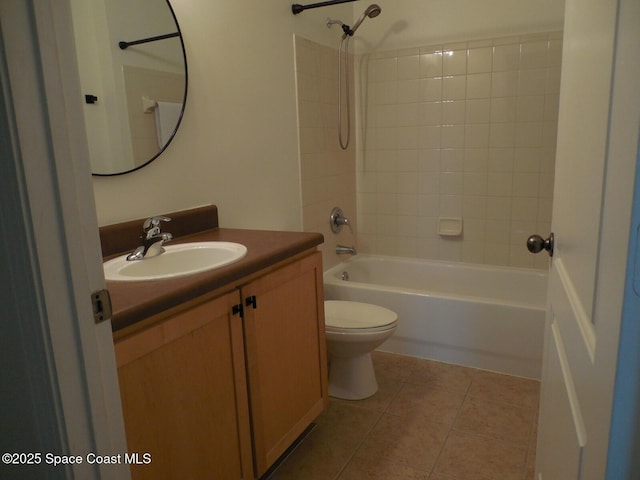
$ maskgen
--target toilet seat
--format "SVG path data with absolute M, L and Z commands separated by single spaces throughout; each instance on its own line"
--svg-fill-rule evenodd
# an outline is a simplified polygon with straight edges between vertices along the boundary
M 395 328 L 398 318 L 396 313 L 381 306 L 358 302 L 348 301 L 333 301 L 329 300 L 325 302 L 325 324 L 326 330 L 334 332 L 348 332 L 352 333 L 363 332 L 375 332 L 389 330 Z

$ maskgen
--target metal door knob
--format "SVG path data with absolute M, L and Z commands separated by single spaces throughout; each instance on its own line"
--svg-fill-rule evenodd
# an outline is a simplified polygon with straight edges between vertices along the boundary
M 527 240 L 527 246 L 528 250 L 532 253 L 540 253 L 543 249 L 547 251 L 550 257 L 554 256 L 553 255 L 554 247 L 554 236 L 553 231 L 548 238 L 544 239 L 539 235 L 535 234 L 530 236 Z

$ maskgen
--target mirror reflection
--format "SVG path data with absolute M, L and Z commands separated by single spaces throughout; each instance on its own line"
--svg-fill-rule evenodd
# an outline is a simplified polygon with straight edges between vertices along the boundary
M 158 157 L 171 141 L 181 121 L 187 89 L 186 57 L 178 23 L 168 0 L 71 0 L 77 52 L 92 173 L 96 175 L 118 175 L 139 169 Z

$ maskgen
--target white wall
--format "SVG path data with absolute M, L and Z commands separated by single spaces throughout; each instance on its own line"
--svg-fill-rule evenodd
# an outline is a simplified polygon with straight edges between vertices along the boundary
M 336 40 L 336 32 L 328 29 L 324 23 L 328 9 L 317 9 L 293 16 L 290 9 L 291 2 L 282 0 L 266 2 L 239 2 L 228 0 L 173 0 L 172 4 L 181 27 L 187 51 L 189 86 L 185 115 L 178 133 L 164 154 L 150 165 L 136 172 L 116 177 L 93 177 L 99 223 L 103 225 L 143 216 L 212 203 L 219 205 L 221 225 L 231 227 L 301 230 L 302 226 L 298 138 L 293 47 L 293 33 L 298 32 L 319 42 L 330 43 Z M 344 6 L 330 7 L 330 12 L 348 18 L 352 8 Z
M 134 173 L 116 177 L 94 177 L 94 184 L 99 224 L 103 225 L 164 212 L 212 203 L 219 205 L 221 226 L 231 227 L 298 230 L 302 228 L 300 177 L 294 62 L 293 35 L 297 33 L 324 45 L 337 46 L 339 33 L 324 24 L 329 15 L 349 22 L 360 15 L 367 4 L 360 2 L 306 11 L 296 16 L 290 14 L 291 1 L 241 2 L 230 0 L 172 0 L 173 6 L 184 36 L 189 72 L 189 89 L 185 115 L 180 129 L 165 153 L 150 165 Z M 431 41 L 432 36 L 465 32 L 466 38 L 480 37 L 491 28 L 501 34 L 527 23 L 529 31 L 548 30 L 550 23 L 561 25 L 562 3 L 549 0 L 530 6 L 531 1 L 494 1 L 475 8 L 476 0 L 443 1 L 395 0 L 379 2 L 384 12 L 374 20 L 368 20 L 358 32 L 361 41 L 353 41 L 354 47 L 364 41 L 387 48 L 406 42 Z M 473 19 L 479 26 L 473 31 L 466 29 Z M 515 12 L 512 19 L 503 18 L 506 12 Z

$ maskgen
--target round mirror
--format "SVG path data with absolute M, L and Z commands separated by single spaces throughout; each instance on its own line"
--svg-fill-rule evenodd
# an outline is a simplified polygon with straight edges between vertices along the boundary
M 169 0 L 71 0 L 75 37 L 92 174 L 102 176 L 119 175 L 137 170 L 150 163 L 164 151 L 173 138 L 182 119 L 187 92 L 187 66 L 185 49 L 176 17 Z

